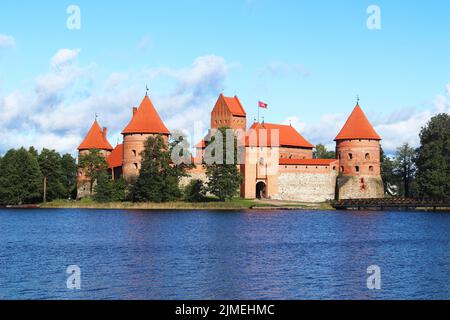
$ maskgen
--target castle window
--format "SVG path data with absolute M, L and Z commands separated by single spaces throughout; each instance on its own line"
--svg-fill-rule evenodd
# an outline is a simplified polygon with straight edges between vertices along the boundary
M 134 163 L 134 166 L 137 171 L 138 168 L 138 164 L 136 163 Z
M 355 166 L 355 170 L 356 172 L 360 172 L 360 167 L 359 166 Z
M 343 172 L 344 172 L 344 167 L 342 165 L 340 171 Z
M 371 154 L 367 153 L 366 152 L 365 157 L 366 160 L 370 160 L 370 155 Z
M 136 157 L 137 153 L 137 151 L 136 150 L 132 150 L 133 156 Z
M 353 159 L 353 155 L 354 154 L 350 153 L 348 155 L 349 160 L 352 160 Z
M 336 166 L 333 166 L 333 170 L 335 171 L 336 170 Z
M 373 166 L 369 166 L 369 171 L 372 172 L 374 171 L 374 167 Z

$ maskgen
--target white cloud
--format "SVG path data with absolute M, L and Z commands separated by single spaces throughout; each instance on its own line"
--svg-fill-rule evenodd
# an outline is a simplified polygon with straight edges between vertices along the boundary
M 65 48 L 67 49 L 61 49 L 53 56 L 51 60 L 51 64 L 54 68 L 58 68 L 66 66 L 74 62 L 77 58 L 81 50 L 79 49 L 69 49 Z
M 15 47 L 16 43 L 14 38 L 11 36 L 3 34 L 0 34 L 0 48 L 8 48 Z
M 121 131 L 131 119 L 132 108 L 140 103 L 144 93 L 142 85 L 148 82 L 149 76 L 153 74 L 153 80 L 157 82 L 159 77 L 169 80 L 169 93 L 162 95 L 150 94 L 154 104 L 169 129 L 192 129 L 194 121 L 198 121 L 206 126 L 209 122 L 208 115 L 224 84 L 227 74 L 228 66 L 223 58 L 215 56 L 206 56 L 197 58 L 190 67 L 178 69 L 164 68 L 132 73 L 114 72 L 104 79 L 93 77 L 93 65 L 80 66 L 77 60 L 80 49 L 60 49 L 50 60 L 50 68 L 47 73 L 36 76 L 33 89 L 30 93 L 25 90 L 11 92 L 0 98 L 0 154 L 10 148 L 33 145 L 39 149 L 43 147 L 56 149 L 57 151 L 74 153 L 94 120 L 94 114 L 98 113 L 101 125 L 109 127 L 109 141 L 115 146 Z

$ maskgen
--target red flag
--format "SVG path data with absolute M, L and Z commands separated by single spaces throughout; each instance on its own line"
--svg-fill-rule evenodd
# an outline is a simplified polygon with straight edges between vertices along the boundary
M 258 103 L 259 108 L 267 109 L 268 108 L 268 104 L 260 101 Z

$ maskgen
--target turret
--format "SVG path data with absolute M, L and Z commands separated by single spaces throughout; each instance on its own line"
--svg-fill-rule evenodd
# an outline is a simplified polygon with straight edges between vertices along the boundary
M 87 134 L 85 138 L 78 148 L 79 156 L 89 154 L 90 150 L 94 149 L 98 149 L 102 155 L 106 158 L 111 154 L 113 148 L 107 139 L 107 128 L 105 127 L 102 129 L 96 119 Z M 77 197 L 80 198 L 85 197 L 90 195 L 90 189 L 89 184 L 83 170 L 79 169 L 77 173 Z
M 340 175 L 338 179 L 338 199 L 365 198 L 382 198 L 384 194 L 380 168 L 380 144 L 381 138 L 374 129 L 361 108 L 358 103 L 340 132 L 335 139 L 336 143 L 336 154 L 339 161 Z
M 138 108 L 133 108 L 132 117 L 131 121 L 122 132 L 123 138 L 123 177 L 126 179 L 130 179 L 137 176 L 141 167 L 141 153 L 144 149 L 145 141 L 151 136 L 162 135 L 167 143 L 169 138 L 170 133 L 169 131 L 159 116 L 148 95 L 146 95 Z

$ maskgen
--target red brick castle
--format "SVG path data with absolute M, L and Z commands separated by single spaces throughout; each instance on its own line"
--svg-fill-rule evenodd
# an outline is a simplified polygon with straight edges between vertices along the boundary
M 241 188 L 241 196 L 247 199 L 266 198 L 312 202 L 320 202 L 335 199 L 370 198 L 380 198 L 384 196 L 383 185 L 380 172 L 380 144 L 381 138 L 376 132 L 365 115 L 358 103 L 340 132 L 335 138 L 337 159 L 313 159 L 314 144 L 309 143 L 293 126 L 254 122 L 247 131 L 247 114 L 238 97 L 225 97 L 221 93 L 211 113 L 210 137 L 218 128 L 226 127 L 243 132 L 245 137 L 245 161 L 239 167 L 244 179 Z M 149 136 L 162 135 L 167 143 L 170 132 L 161 119 L 149 97 L 145 96 L 139 107 L 132 109 L 132 118 L 122 132 L 124 142 L 113 148 L 107 140 L 107 128 L 102 129 L 96 120 L 78 149 L 81 156 L 93 149 L 99 149 L 107 161 L 112 180 L 122 178 L 129 179 L 139 174 L 144 143 Z M 189 179 L 198 179 L 207 180 L 201 159 L 206 147 L 205 140 L 197 144 L 196 168 L 190 171 L 190 177 L 181 182 L 185 185 Z M 78 198 L 87 197 L 90 193 L 89 184 L 81 169 L 78 173 Z

